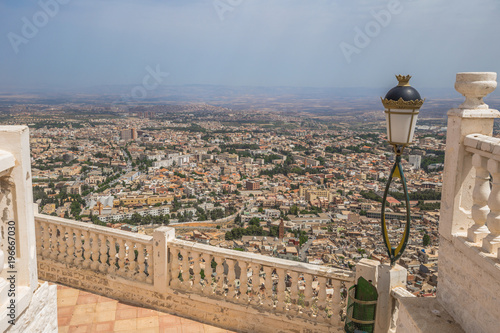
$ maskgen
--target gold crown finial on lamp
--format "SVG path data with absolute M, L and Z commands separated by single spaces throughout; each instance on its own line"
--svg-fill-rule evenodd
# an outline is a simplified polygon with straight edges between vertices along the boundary
M 407 76 L 400 75 L 396 75 L 396 77 L 399 83 L 398 82 L 398 86 L 410 86 L 409 81 L 411 79 L 411 75 L 405 75 Z

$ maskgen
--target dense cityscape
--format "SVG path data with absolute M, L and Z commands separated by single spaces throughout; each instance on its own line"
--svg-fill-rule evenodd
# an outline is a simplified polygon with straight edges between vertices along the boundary
M 250 112 L 205 104 L 138 106 L 131 108 L 68 103 L 59 105 L 19 104 L 3 107 L 2 124 L 27 124 L 30 128 L 34 199 L 41 213 L 150 235 L 157 226 L 166 225 L 176 228 L 177 237 L 219 247 L 346 269 L 354 269 L 358 260 L 366 258 L 387 262 L 387 254 L 382 242 L 380 221 L 382 197 L 389 171 L 394 161 L 392 147 L 387 143 L 384 122 L 375 112 L 366 112 L 356 121 L 340 122 L 338 117 L 316 116 L 307 113 L 264 110 Z M 398 263 L 408 269 L 408 290 L 418 296 L 434 295 L 437 283 L 438 228 L 446 127 L 444 119 L 423 119 L 419 120 L 415 142 L 402 156 L 410 195 L 412 226 L 407 250 Z M 396 182 L 391 188 L 386 210 L 391 241 L 398 242 L 405 224 L 406 212 L 401 184 Z

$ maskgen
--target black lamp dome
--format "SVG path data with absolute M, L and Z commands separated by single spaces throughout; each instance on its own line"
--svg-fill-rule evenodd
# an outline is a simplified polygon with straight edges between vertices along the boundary
M 389 90 L 385 97 L 385 99 L 390 100 L 397 101 L 401 98 L 405 101 L 410 101 L 421 100 L 421 97 L 418 91 L 414 88 L 410 86 L 399 86 L 399 85 Z
M 394 108 L 413 109 L 417 109 L 421 107 L 424 101 L 421 97 L 418 91 L 414 88 L 410 86 L 409 81 L 412 77 L 409 75 L 404 76 L 402 75 L 396 75 L 398 82 L 399 82 L 397 86 L 389 90 L 386 95 L 382 100 L 382 102 L 386 108 Z

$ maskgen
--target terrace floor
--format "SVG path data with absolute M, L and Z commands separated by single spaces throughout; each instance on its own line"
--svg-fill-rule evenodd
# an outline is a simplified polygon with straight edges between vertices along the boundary
M 59 332 L 63 333 L 117 332 L 180 333 L 214 333 L 231 332 L 226 330 L 187 319 L 169 314 L 145 308 L 129 305 L 113 299 L 57 284 L 57 299 Z

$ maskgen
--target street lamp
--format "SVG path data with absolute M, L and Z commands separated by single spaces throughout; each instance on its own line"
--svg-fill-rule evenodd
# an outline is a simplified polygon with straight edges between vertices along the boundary
M 390 258 L 391 266 L 400 258 L 406 247 L 408 241 L 410 229 L 410 211 L 408 191 L 401 163 L 401 155 L 405 147 L 412 143 L 416 123 L 420 108 L 424 102 L 417 90 L 410 86 L 409 81 L 411 77 L 410 75 L 405 76 L 397 75 L 398 85 L 390 90 L 382 100 L 385 110 L 388 142 L 393 145 L 396 156 L 394 165 L 389 176 L 383 197 L 381 214 L 382 236 Z M 406 224 L 403 236 L 401 240 L 397 246 L 393 246 L 389 240 L 386 221 L 385 212 L 386 201 L 390 186 L 393 178 L 400 178 L 403 186 L 406 204 Z

